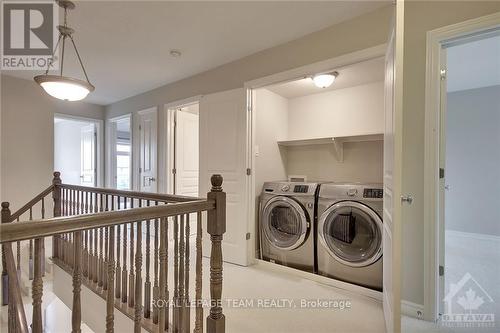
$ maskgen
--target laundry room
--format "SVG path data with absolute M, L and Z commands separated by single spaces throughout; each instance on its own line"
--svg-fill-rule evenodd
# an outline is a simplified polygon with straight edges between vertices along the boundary
M 377 57 L 350 65 L 334 68 L 329 71 L 293 80 L 253 89 L 255 176 L 256 256 L 262 260 L 313 273 L 378 290 L 382 290 L 381 253 L 382 196 L 383 170 L 384 94 L 384 57 Z M 339 251 L 338 262 L 353 260 L 348 266 L 367 267 L 367 271 L 362 271 L 361 275 L 377 275 L 368 282 L 358 278 L 360 274 L 341 268 L 334 268 L 335 272 L 331 273 L 331 262 L 323 269 L 317 265 L 321 263 L 320 242 L 332 244 L 333 251 Z M 353 205 L 342 207 L 333 212 L 328 206 L 348 194 L 345 200 L 353 200 Z M 320 228 L 332 230 L 330 236 L 321 236 Z M 320 216 L 321 209 L 329 214 L 321 221 Z M 330 183 L 338 184 L 343 187 L 328 189 Z M 327 196 L 339 193 L 332 202 Z M 319 197 L 320 191 L 327 193 L 323 198 Z M 371 255 L 371 262 L 364 260 Z M 344 272 L 337 277 L 339 269 Z

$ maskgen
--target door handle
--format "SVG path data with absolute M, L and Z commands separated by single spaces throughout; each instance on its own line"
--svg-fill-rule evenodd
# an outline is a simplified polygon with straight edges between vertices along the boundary
M 150 177 L 149 180 L 153 182 L 156 182 L 156 178 L 154 177 Z
M 405 195 L 401 196 L 401 202 L 404 203 L 408 203 L 406 204 L 411 205 L 413 202 L 413 197 L 410 195 Z
M 450 190 L 450 186 L 448 185 L 446 185 L 444 186 L 445 190 Z

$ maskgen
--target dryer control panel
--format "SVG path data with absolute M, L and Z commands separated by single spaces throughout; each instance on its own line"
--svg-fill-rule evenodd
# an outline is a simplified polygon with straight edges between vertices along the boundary
M 295 185 L 293 191 L 295 193 L 306 193 L 308 192 L 309 186 L 305 185 Z
M 364 190 L 363 197 L 365 198 L 382 199 L 383 197 L 383 189 L 379 189 L 365 188 Z

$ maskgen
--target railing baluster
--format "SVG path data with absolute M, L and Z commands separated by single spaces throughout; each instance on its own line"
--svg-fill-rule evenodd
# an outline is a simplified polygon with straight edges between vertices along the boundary
M 151 292 L 150 269 L 150 220 L 146 220 L 146 248 L 145 257 L 146 255 L 145 267 L 146 275 L 144 289 L 144 318 L 151 318 Z M 147 204 L 148 208 L 150 206 L 150 202 L 148 199 Z
M 158 333 L 164 332 L 164 329 L 168 322 L 167 318 L 168 310 L 167 303 L 168 305 L 168 297 L 166 294 L 168 274 L 167 276 L 166 268 L 168 264 L 167 259 L 168 247 L 168 221 L 166 217 L 160 219 L 160 232 L 159 263 L 160 264 L 159 271 L 159 292 L 158 299 L 162 301 L 161 306 L 158 310 Z M 156 234 L 158 230 L 156 227 Z
M 127 294 L 128 291 L 127 286 L 128 288 L 127 281 L 127 237 L 128 235 L 127 224 L 123 224 L 123 259 L 122 280 L 122 301 L 123 303 L 127 303 L 128 299 Z M 126 202 L 127 198 L 123 196 L 124 204 L 124 208 L 126 208 Z
M 45 260 L 46 262 L 45 255 L 45 238 L 43 238 L 42 245 L 42 262 L 41 264 L 42 276 L 45 276 Z M 45 201 L 43 197 L 41 199 L 41 218 L 44 219 L 45 219 Z
M 222 272 L 222 249 L 221 244 L 223 236 L 226 230 L 226 195 L 222 190 L 222 184 L 223 180 L 221 175 L 213 175 L 211 178 L 212 187 L 211 191 L 207 194 L 207 199 L 215 201 L 216 206 L 215 210 L 208 211 L 207 230 L 210 235 L 211 241 L 210 270 L 210 284 L 211 306 L 209 315 L 207 318 L 207 333 L 225 333 L 225 317 L 223 313 L 221 305 L 222 287 L 222 281 L 223 277 Z
M 174 284 L 173 307 L 172 311 L 173 313 L 173 321 L 172 323 L 174 332 L 178 330 L 179 326 L 179 309 L 178 305 L 179 301 L 179 253 L 178 222 L 178 216 L 175 216 L 173 220 L 174 224 L 173 230 L 174 244 Z
M 129 307 L 133 308 L 135 303 L 135 285 L 134 262 L 134 225 L 132 222 L 130 225 L 129 223 L 130 229 L 130 260 L 129 281 L 128 304 Z M 134 207 L 134 203 L 133 198 L 129 198 L 131 199 L 130 209 Z
M 117 232 L 116 243 L 116 252 L 117 252 L 116 256 L 117 260 L 116 267 L 116 279 L 115 294 L 115 298 L 120 299 L 121 295 L 121 273 L 120 256 L 121 234 L 121 225 L 117 225 L 116 228 Z M 120 198 L 121 197 L 117 196 L 117 210 L 120 210 Z M 114 205 L 112 209 L 114 210 Z
M 135 304 L 134 327 L 134 333 L 141 333 L 142 313 L 142 257 L 142 224 L 143 220 L 136 223 L 137 227 L 137 237 L 135 259 Z M 132 228 L 135 226 L 132 224 Z
M 153 296 L 154 303 L 153 306 L 153 323 L 156 324 L 158 323 L 158 308 L 157 303 L 159 295 L 158 276 L 159 254 L 159 228 L 158 219 L 154 219 L 154 224 L 154 265 L 153 263 L 154 271 Z M 155 203 L 158 205 L 158 202 Z
M 104 282 L 103 280 L 105 275 L 104 274 L 104 250 L 103 246 L 105 236 L 104 233 L 104 228 L 99 228 L 99 249 L 98 268 L 99 272 L 98 281 L 98 286 L 102 288 L 104 287 Z M 98 211 L 103 213 L 103 194 L 97 194 L 95 195 L 99 197 L 99 207 Z
M 189 288 L 189 283 L 190 253 L 190 215 L 186 213 L 185 240 L 185 267 L 182 268 L 185 270 L 184 295 L 184 302 L 183 306 L 184 316 L 183 324 L 184 332 L 190 332 L 190 311 Z
M 34 278 L 34 272 L 33 253 L 33 241 L 31 238 L 29 241 L 29 280 L 33 280 Z M 33 218 L 32 208 L 30 208 L 29 211 L 29 219 L 30 221 L 34 219 Z
M 203 308 L 201 303 L 202 291 L 202 215 L 200 211 L 197 215 L 197 220 L 196 249 L 196 283 L 195 289 L 196 307 L 195 326 L 194 333 L 203 333 Z
M 17 273 L 18 279 L 21 279 L 21 242 L 19 241 L 17 241 L 16 253 L 17 269 Z M 17 219 L 17 222 L 19 222 L 19 219 Z
M 34 264 L 34 276 L 32 284 L 33 313 L 32 314 L 32 333 L 42 333 L 42 305 L 43 286 L 42 275 L 42 258 L 43 252 L 42 242 L 45 240 L 42 238 L 36 238 L 35 241 L 35 253 Z
M 114 257 L 114 226 L 109 228 L 109 252 L 108 256 L 107 269 L 107 284 L 109 287 L 107 291 L 107 295 L 106 299 L 107 303 L 106 328 L 106 333 L 114 333 L 114 299 L 113 290 L 112 286 L 114 285 L 114 273 L 115 268 Z M 120 228 L 119 224 L 117 227 Z
M 73 238 L 74 242 L 74 248 L 73 271 L 73 296 L 72 319 L 72 333 L 81 333 L 81 281 L 82 277 L 81 270 L 81 255 L 82 233 L 81 231 L 76 231 Z
M 185 332 L 185 328 L 184 323 L 185 319 L 185 300 L 184 296 L 185 290 L 185 255 L 185 242 L 184 244 L 185 238 L 185 219 L 184 215 L 180 215 L 180 224 L 179 247 L 179 291 L 178 293 L 179 295 L 178 300 L 179 298 L 178 330 L 181 332 Z

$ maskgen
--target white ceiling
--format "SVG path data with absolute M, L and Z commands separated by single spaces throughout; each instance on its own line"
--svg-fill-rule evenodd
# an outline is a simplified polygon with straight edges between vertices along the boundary
M 311 78 L 307 78 L 288 82 L 271 86 L 265 88 L 271 91 L 286 98 L 292 98 L 314 94 L 333 90 L 346 88 L 355 86 L 384 80 L 384 58 L 382 57 L 339 68 L 331 69 L 337 71 L 339 75 L 331 86 L 327 88 L 319 88 L 315 86 Z
M 496 85 L 500 85 L 500 36 L 496 36 L 447 48 L 447 86 L 448 92 L 458 91 L 478 88 Z
M 388 1 L 313 1 L 306 2 L 286 1 L 220 2 L 120 1 L 95 2 L 90 1 L 78 1 L 76 10 L 69 13 L 69 24 L 76 29 L 75 39 L 92 83 L 96 86 L 96 91 L 89 96 L 86 101 L 105 105 L 193 75 L 311 33 L 386 5 Z M 65 61 L 65 72 L 72 75 L 82 75 L 76 62 L 72 52 L 68 52 Z M 30 79 L 37 73 L 29 71 L 8 72 L 9 75 Z M 170 49 L 178 49 L 183 53 L 179 59 L 169 56 Z

